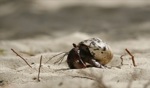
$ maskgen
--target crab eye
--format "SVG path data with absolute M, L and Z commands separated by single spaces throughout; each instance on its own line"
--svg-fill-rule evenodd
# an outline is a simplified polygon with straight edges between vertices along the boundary
M 101 52 L 102 55 L 104 52 Z

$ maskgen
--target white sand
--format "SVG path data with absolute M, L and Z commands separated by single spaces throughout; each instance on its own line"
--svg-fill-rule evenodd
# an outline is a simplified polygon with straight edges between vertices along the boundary
M 96 68 L 76 69 L 72 70 L 73 69 L 68 69 L 68 67 L 65 61 L 66 57 L 62 64 L 58 65 L 54 65 L 53 62 L 54 62 L 60 57 L 53 58 L 52 60 L 45 64 L 46 61 L 51 57 L 56 54 L 60 52 L 69 51 L 72 47 L 72 43 L 76 43 L 84 39 L 90 38 L 91 36 L 85 34 L 79 33 L 75 33 L 59 38 L 57 38 L 53 39 L 47 36 L 31 39 L 27 39 L 7 41 L 5 40 L 0 42 L 0 88 L 102 88 L 97 86 L 103 84 L 107 86 L 107 87 L 116 88 L 148 88 L 145 84 L 149 84 L 150 76 L 149 71 L 150 73 L 150 67 L 149 69 L 150 64 L 149 59 L 150 55 L 149 51 L 150 49 L 149 44 L 150 46 L 150 42 L 145 39 L 140 38 L 136 40 L 130 40 L 110 42 L 108 41 L 109 45 L 111 46 L 114 53 L 114 57 L 112 61 L 108 64 L 108 66 L 113 68 L 108 69 L 108 68 L 104 69 Z M 123 49 L 127 48 L 132 52 L 135 57 L 135 62 L 136 60 L 137 67 L 133 66 L 129 55 L 124 56 L 124 65 L 119 68 L 115 67 L 120 65 L 121 59 L 120 61 L 120 56 L 125 53 Z M 31 65 L 34 68 L 30 68 L 30 67 L 26 65 L 24 61 L 18 57 L 10 50 L 12 48 L 15 50 L 21 55 L 29 62 L 27 63 L 35 63 Z M 36 82 L 38 81 L 33 79 L 37 77 L 40 58 L 41 54 L 43 57 L 42 66 L 41 71 L 40 78 L 41 82 Z M 29 53 L 35 56 L 29 56 L 28 52 Z

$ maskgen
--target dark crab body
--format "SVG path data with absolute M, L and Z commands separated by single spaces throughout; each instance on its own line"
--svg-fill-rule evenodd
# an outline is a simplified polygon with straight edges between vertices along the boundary
M 100 39 L 98 38 L 90 38 L 92 39 L 85 40 L 80 42 L 78 45 L 74 44 L 73 43 L 74 48 L 70 50 L 68 55 L 67 60 L 68 66 L 72 69 L 84 68 L 89 67 L 96 67 L 100 68 L 110 62 L 113 57 L 113 55 L 111 51 L 109 46 Z

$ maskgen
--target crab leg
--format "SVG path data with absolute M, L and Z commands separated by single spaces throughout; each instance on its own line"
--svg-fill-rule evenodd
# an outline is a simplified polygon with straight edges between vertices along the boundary
M 85 58 L 83 59 L 85 63 L 86 62 L 90 64 L 91 65 L 86 66 L 88 67 L 92 67 L 103 68 L 104 66 L 97 61 L 92 57 L 88 56 L 88 58 Z
M 77 46 L 75 46 L 77 45 L 73 43 L 75 54 L 76 52 L 76 56 L 77 54 L 79 58 L 78 59 L 84 66 L 85 68 L 86 66 L 82 59 L 81 58 L 80 53 L 79 55 L 80 52 Z

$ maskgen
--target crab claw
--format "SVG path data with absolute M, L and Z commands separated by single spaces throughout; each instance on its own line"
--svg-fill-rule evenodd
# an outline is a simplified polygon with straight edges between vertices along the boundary
M 83 62 L 79 54 L 80 51 L 79 51 L 78 47 L 74 44 L 73 43 L 74 48 L 69 52 L 67 59 L 68 66 L 72 69 L 75 69 L 86 68 L 86 66 L 85 62 Z

